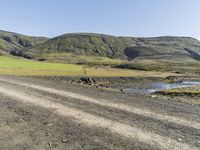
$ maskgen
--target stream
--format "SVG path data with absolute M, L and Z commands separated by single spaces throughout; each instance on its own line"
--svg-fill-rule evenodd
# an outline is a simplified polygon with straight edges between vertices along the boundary
M 147 84 L 146 86 L 142 87 L 136 87 L 128 89 L 125 89 L 125 91 L 132 93 L 145 94 L 149 94 L 157 92 L 164 90 L 172 89 L 177 88 L 191 87 L 196 85 L 200 85 L 200 81 L 185 81 L 177 83 L 172 83 L 158 82 Z

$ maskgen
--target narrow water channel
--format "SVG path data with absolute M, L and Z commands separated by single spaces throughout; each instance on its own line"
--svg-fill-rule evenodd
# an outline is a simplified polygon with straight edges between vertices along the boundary
M 171 83 L 159 82 L 151 83 L 143 87 L 136 87 L 128 89 L 125 89 L 125 91 L 133 93 L 144 94 L 149 94 L 164 90 L 178 88 L 191 87 L 196 85 L 200 85 L 200 81 L 182 81 L 184 82 L 175 83 Z

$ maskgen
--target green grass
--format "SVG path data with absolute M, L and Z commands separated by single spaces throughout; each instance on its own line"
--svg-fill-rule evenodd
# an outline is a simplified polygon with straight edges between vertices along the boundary
M 72 53 L 58 53 L 58 52 L 56 53 L 44 54 L 40 56 L 37 56 L 37 58 L 43 59 L 43 58 L 47 59 L 48 62 L 66 63 L 81 64 L 83 64 L 91 66 L 109 66 L 118 65 L 123 62 L 122 60 L 118 59 L 112 59 L 105 57 L 90 56 L 80 55 L 76 55 Z
M 200 86 L 198 85 L 196 86 L 195 86 L 184 88 L 179 88 L 166 90 L 159 92 L 161 94 L 167 96 L 174 96 L 176 97 L 175 101 L 186 103 L 194 105 L 195 104 L 200 105 L 200 101 L 198 99 L 200 95 Z M 188 98 L 183 98 L 186 96 L 188 96 Z M 185 96 L 182 98 L 180 97 Z
M 19 58 L 11 57 L 0 56 L 0 63 L 2 66 L 1 65 L 1 69 L 3 65 L 4 66 L 10 68 L 24 68 L 41 69 L 56 69 L 61 70 L 59 69 L 66 70 L 70 70 L 79 71 L 82 67 L 80 66 L 68 64 L 51 63 L 42 62 L 36 61 L 32 61 Z
M 146 58 L 138 58 L 132 61 L 123 63 L 117 66 L 119 68 L 134 69 L 138 70 L 153 71 L 173 72 L 178 72 L 184 74 L 199 74 L 200 72 L 200 62 L 186 57 L 178 58 L 174 59 L 170 57 L 166 57 L 161 58 L 153 58 L 152 59 Z
M 56 63 L 42 62 L 30 60 L 23 59 L 21 58 L 4 56 L 0 56 L 0 74 L 13 75 L 21 75 L 42 76 L 100 76 L 100 77 L 104 76 L 115 77 L 119 76 L 124 77 L 142 76 L 145 77 L 162 77 L 164 78 L 171 75 L 176 75 L 168 72 L 142 71 L 136 70 L 123 69 L 121 69 L 106 67 L 87 67 L 82 65 L 78 65 L 61 63 Z
M 182 95 L 195 96 L 199 96 L 200 94 L 200 86 L 198 85 L 199 86 L 195 86 L 184 88 L 179 88 L 167 90 L 162 91 L 161 93 L 165 95 Z
M 50 63 L 42 62 L 27 60 L 19 58 L 3 56 L 0 56 L 0 74 L 6 74 L 25 75 L 63 75 L 68 74 L 66 75 L 75 74 L 80 74 L 84 71 L 83 70 L 82 66 L 69 64 Z

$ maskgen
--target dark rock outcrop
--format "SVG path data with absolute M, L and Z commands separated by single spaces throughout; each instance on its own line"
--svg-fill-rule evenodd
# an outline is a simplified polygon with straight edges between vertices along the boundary
M 186 48 L 185 47 L 185 51 L 186 51 L 190 54 L 193 59 L 200 61 L 200 53 L 197 52 L 193 50 Z
M 133 60 L 135 58 L 139 56 L 140 52 L 136 50 L 133 49 L 135 48 L 130 47 L 128 49 L 127 47 L 124 51 L 125 56 L 127 56 L 128 60 Z
M 80 78 L 80 81 L 84 84 L 93 85 L 97 82 L 92 78 L 88 77 L 84 77 Z
M 13 50 L 15 51 L 10 51 L 10 54 L 14 56 L 23 57 L 27 59 L 34 59 L 32 57 L 26 54 L 22 51 L 18 50 Z

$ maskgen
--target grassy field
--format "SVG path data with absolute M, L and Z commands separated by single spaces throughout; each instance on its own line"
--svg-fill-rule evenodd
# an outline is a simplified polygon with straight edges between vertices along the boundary
M 195 60 L 186 58 L 187 57 L 177 58 L 174 61 L 174 59 L 170 57 L 166 57 L 160 58 L 157 56 L 158 57 L 153 56 L 155 57 L 150 59 L 148 58 L 143 58 L 137 59 L 137 58 L 132 61 L 120 64 L 118 67 L 120 68 L 133 69 L 139 70 L 154 71 L 173 72 L 177 72 L 191 74 L 199 74 L 200 72 L 200 62 Z
M 190 104 L 194 105 L 195 104 L 200 105 L 199 97 L 200 95 L 200 86 L 198 85 L 196 86 L 194 86 L 186 88 L 179 88 L 166 90 L 159 92 L 161 94 L 166 96 L 175 97 L 175 99 L 172 99 L 178 102 L 181 102 Z M 188 98 L 185 98 L 186 97 Z
M 200 96 L 200 86 L 198 85 L 199 86 L 194 86 L 186 88 L 181 88 L 173 89 L 162 91 L 162 94 L 167 95 L 181 95 L 196 96 Z
M 106 76 L 112 76 L 110 77 L 119 76 L 125 77 L 132 76 L 148 76 L 165 77 L 171 75 L 175 75 L 170 73 L 164 72 L 142 71 L 135 70 L 121 69 L 115 69 L 108 67 L 86 67 L 82 65 L 78 65 L 59 63 L 55 63 L 43 62 L 28 60 L 20 58 L 4 56 L 0 56 L 0 74 L 12 75 L 16 75 L 45 76 Z
M 105 57 L 92 56 L 76 55 L 72 53 L 48 53 L 50 54 L 45 54 L 36 56 L 36 58 L 43 59 L 47 59 L 48 62 L 66 63 L 81 64 L 83 64 L 91 66 L 96 66 L 94 65 L 101 66 L 112 66 L 121 64 L 123 61 L 119 59 L 112 59 Z
M 12 57 L 0 56 L 0 74 L 19 75 L 73 75 L 77 74 L 78 75 L 83 73 L 83 71 L 82 66 L 68 64 L 50 63 L 42 62 L 27 60 L 19 58 Z

